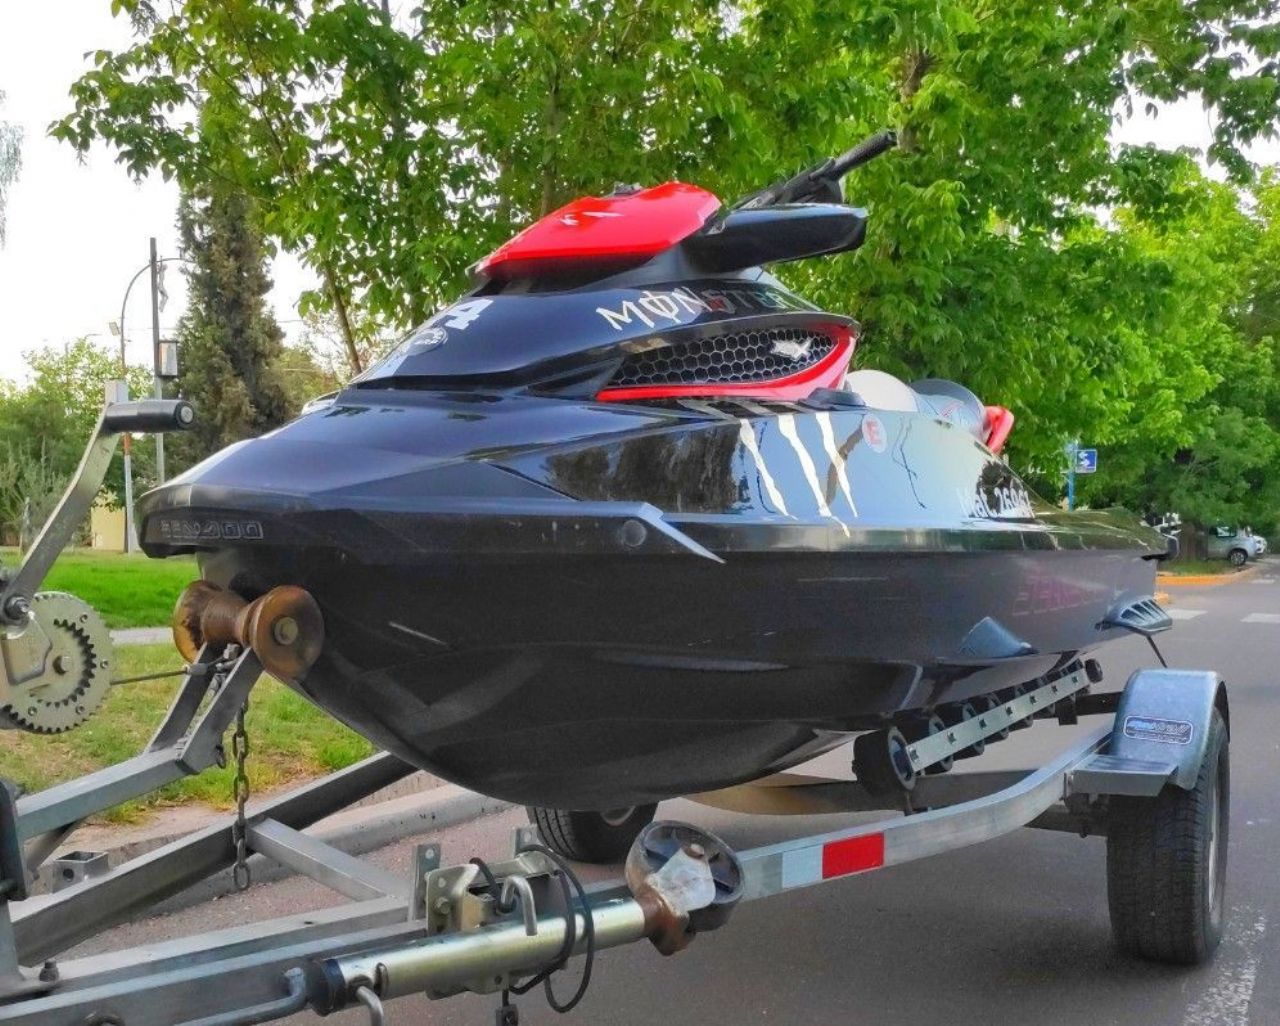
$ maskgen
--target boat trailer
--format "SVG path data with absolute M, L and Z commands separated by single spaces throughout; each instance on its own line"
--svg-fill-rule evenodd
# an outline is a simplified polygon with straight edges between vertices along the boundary
M 439 845 L 420 845 L 401 876 L 360 861 L 303 832 L 305 827 L 411 772 L 410 766 L 384 753 L 264 804 L 247 820 L 246 846 L 351 900 L 333 908 L 123 951 L 59 961 L 58 954 L 237 861 L 236 823 L 214 826 L 51 895 L 28 896 L 27 879 L 36 860 L 71 823 L 218 760 L 222 733 L 262 668 L 252 648 L 232 655 L 208 645 L 193 663 L 166 720 L 145 752 L 133 760 L 17 801 L 1 795 L 0 1022 L 44 1026 L 158 1026 L 260 1023 L 311 1008 L 321 1014 L 364 1004 L 374 1024 L 385 1021 L 384 1003 L 407 994 L 507 993 L 567 959 L 647 938 L 668 955 L 729 921 L 734 906 L 964 848 L 1026 826 L 1108 836 L 1113 926 L 1123 947 L 1181 962 L 1207 957 L 1202 938 L 1161 917 L 1155 894 L 1201 892 L 1208 915 L 1221 917 L 1225 847 L 1225 774 L 1205 791 L 1207 759 L 1225 758 L 1225 691 L 1214 674 L 1163 669 L 1138 671 L 1118 694 L 1084 694 L 1090 673 L 1082 666 L 959 728 L 907 747 L 906 758 L 921 764 L 985 731 L 997 733 L 1052 702 L 1061 717 L 1100 714 L 1115 717 L 1040 769 L 920 776 L 909 791 L 878 795 L 856 781 L 828 780 L 794 774 L 699 797 L 723 808 L 778 814 L 895 808 L 906 815 L 739 852 L 697 826 L 658 821 L 640 833 L 627 860 L 625 879 L 568 893 L 564 868 L 530 828 L 520 828 L 511 860 L 489 865 L 444 862 Z M 1145 829 L 1143 816 L 1164 824 L 1184 798 L 1210 807 L 1205 835 L 1190 841 L 1210 854 L 1193 859 L 1168 848 L 1167 829 Z M 1148 879 L 1129 881 L 1134 893 L 1114 893 L 1130 866 L 1142 867 Z M 197 722 L 191 717 L 205 691 L 213 696 Z M 1144 929 L 1166 931 L 1150 940 L 1134 939 Z
M 245 1026 L 311 1010 L 321 1015 L 362 1006 L 375 1026 L 388 1021 L 387 1003 L 408 994 L 500 993 L 499 1025 L 518 1022 L 513 997 L 542 982 L 555 1009 L 572 1008 L 587 987 L 594 952 L 646 939 L 667 956 L 728 923 L 738 903 L 768 898 L 975 845 L 1027 826 L 1108 838 L 1108 895 L 1115 940 L 1127 953 L 1190 964 L 1210 957 L 1222 932 L 1229 793 L 1227 694 L 1216 673 L 1158 668 L 1137 671 L 1121 691 L 1098 693 L 1103 673 L 1094 661 L 1078 662 L 979 707 L 956 722 L 927 722 L 918 730 L 885 729 L 860 736 L 854 749 L 861 780 L 828 779 L 789 773 L 693 798 L 703 804 L 745 813 L 790 814 L 885 811 L 889 817 L 739 852 L 695 824 L 656 821 L 632 845 L 622 878 L 586 888 L 532 827 L 519 828 L 509 860 L 446 862 L 439 844 L 418 844 L 402 874 L 389 872 L 322 842 L 306 828 L 414 771 L 409 765 L 385 753 L 280 796 L 52 894 L 34 894 L 32 878 L 78 822 L 225 760 L 224 740 L 264 668 L 287 680 L 314 660 L 324 626 L 305 591 L 278 588 L 253 602 L 199 588 L 183 597 L 175 638 L 190 660 L 168 713 L 142 753 L 122 763 L 19 799 L 0 786 L 0 1023 L 52 1026 Z M 249 851 L 303 874 L 349 900 L 334 907 L 104 954 L 66 957 L 65 952 L 218 872 L 246 874 Z M 1070 724 L 1090 715 L 1109 718 L 1043 767 L 1026 770 L 932 773 L 1039 718 Z M 162 427 L 183 411 L 139 404 L 132 417 L 105 418 L 99 431 Z M 31 590 L 53 559 L 41 548 L 33 571 L 0 584 L 0 597 L 30 619 L 29 596 L 13 593 L 15 579 Z M 575 956 L 588 960 L 575 996 L 562 1003 L 552 990 L 552 974 Z M 69 524 L 79 502 L 97 493 L 77 480 L 51 523 Z

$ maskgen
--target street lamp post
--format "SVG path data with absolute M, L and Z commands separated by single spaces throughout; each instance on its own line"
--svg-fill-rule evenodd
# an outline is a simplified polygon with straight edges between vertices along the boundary
M 1074 439 L 1065 447 L 1068 461 L 1067 484 L 1067 511 L 1073 511 L 1075 507 L 1075 496 L 1077 463 L 1079 447 L 1078 439 Z
M 162 288 L 160 270 L 163 264 L 174 261 L 187 262 L 185 257 L 158 257 L 156 239 L 151 237 L 148 262 L 133 275 L 125 289 L 118 326 L 120 341 L 120 364 L 122 377 L 127 378 L 126 340 L 125 321 L 128 300 L 134 285 L 144 273 L 150 272 L 152 323 L 153 369 L 154 394 L 156 398 L 163 398 L 162 389 L 159 326 L 160 299 Z M 126 432 L 123 437 L 125 524 L 125 548 L 128 553 L 137 551 L 137 543 L 133 522 L 131 436 Z M 162 432 L 156 432 L 158 483 L 165 481 L 165 456 Z
M 161 376 L 160 353 L 160 331 L 159 320 L 161 283 L 156 238 L 150 237 L 150 259 L 149 263 L 151 287 L 153 378 L 154 397 L 158 399 L 163 399 L 163 384 Z M 162 483 L 166 480 L 164 436 L 164 432 L 155 432 L 156 452 L 156 466 L 158 483 Z

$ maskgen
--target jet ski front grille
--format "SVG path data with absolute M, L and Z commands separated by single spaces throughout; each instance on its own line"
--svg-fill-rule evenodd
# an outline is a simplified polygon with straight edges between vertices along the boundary
M 765 382 L 787 377 L 817 364 L 833 350 L 837 341 L 826 333 L 809 329 L 780 327 L 770 329 L 743 331 L 672 344 L 632 354 L 624 360 L 610 384 L 610 388 L 646 386 Z

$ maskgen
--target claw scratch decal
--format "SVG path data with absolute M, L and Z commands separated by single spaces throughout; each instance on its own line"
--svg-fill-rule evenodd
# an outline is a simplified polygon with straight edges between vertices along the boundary
M 848 536 L 848 526 L 834 516 L 825 498 L 812 457 L 799 435 L 794 414 L 782 414 L 776 418 L 780 432 L 791 445 L 795 452 L 805 479 L 813 493 L 819 515 L 836 521 Z
M 825 448 L 841 490 L 855 518 L 858 514 L 852 494 L 846 463 L 846 456 L 838 446 L 835 438 L 831 415 L 827 412 L 820 412 L 816 416 Z
M 739 423 L 739 437 L 743 446 L 752 456 L 762 483 L 770 501 L 778 512 L 787 516 L 791 516 L 780 491 L 769 470 L 760 450 L 753 426 L 749 420 L 741 419 Z

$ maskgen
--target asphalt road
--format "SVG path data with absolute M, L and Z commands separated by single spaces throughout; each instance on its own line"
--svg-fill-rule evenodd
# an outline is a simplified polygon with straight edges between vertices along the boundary
M 521 1023 L 661 1024 L 889 1024 L 1155 1026 L 1280 1026 L 1280 559 L 1274 569 L 1223 587 L 1175 590 L 1176 629 L 1161 643 L 1172 665 L 1216 668 L 1231 685 L 1233 782 L 1227 935 L 1214 964 L 1187 971 L 1123 958 L 1111 947 L 1105 897 L 1104 840 L 1027 830 L 972 849 L 740 907 L 728 927 L 667 960 L 643 944 L 599 954 L 590 991 L 578 1010 L 563 1019 L 546 1009 L 539 992 L 520 999 Z M 333 904 L 333 896 L 314 884 L 294 879 L 115 931 L 105 940 L 116 947 Z M 836 827 L 850 818 L 742 817 L 672 801 L 659 814 L 706 825 L 742 848 Z M 389 1022 L 395 1024 L 491 1023 L 497 999 L 466 996 L 439 1003 L 410 997 L 389 1005 Z M 441 839 L 449 861 L 508 853 L 511 830 L 524 816 L 515 810 L 446 831 Z M 1073 731 L 1043 722 L 994 749 L 1003 765 L 1037 765 L 1068 742 Z M 1151 664 L 1150 650 L 1137 639 L 1116 644 L 1102 658 L 1110 683 L 1119 686 L 1133 669 Z M 386 866 L 408 866 L 408 841 L 374 854 Z M 560 994 L 569 994 L 577 980 L 572 971 L 557 982 Z M 365 1024 L 367 1017 L 352 1011 L 328 1021 Z M 318 1021 L 301 1015 L 289 1023 Z

